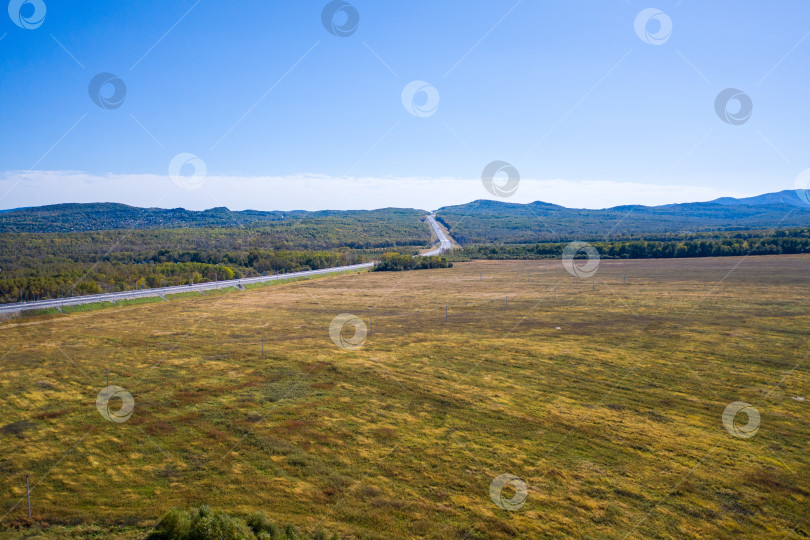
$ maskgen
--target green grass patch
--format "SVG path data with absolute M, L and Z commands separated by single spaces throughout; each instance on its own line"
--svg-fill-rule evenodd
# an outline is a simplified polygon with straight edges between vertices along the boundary
M 70 305 L 62 306 L 62 312 L 66 314 L 88 312 L 115 307 L 114 303 L 105 301 L 103 302 L 96 302 L 84 304 Z
M 42 316 L 47 316 L 62 315 L 57 308 L 46 308 L 44 309 L 38 309 L 21 311 L 18 315 L 22 318 L 26 318 Z
M 237 287 L 226 287 L 224 288 L 207 290 L 205 291 L 206 295 L 215 295 L 226 294 L 238 291 Z
M 168 294 L 164 296 L 169 300 L 188 298 L 203 296 L 202 292 L 196 291 L 189 291 L 187 292 Z
M 145 297 L 122 300 L 116 302 L 121 306 L 128 306 L 145 304 L 163 302 L 164 300 L 158 296 L 153 297 Z
M 262 288 L 268 286 L 268 282 L 258 282 L 254 283 L 251 283 L 243 284 L 244 289 L 248 290 Z

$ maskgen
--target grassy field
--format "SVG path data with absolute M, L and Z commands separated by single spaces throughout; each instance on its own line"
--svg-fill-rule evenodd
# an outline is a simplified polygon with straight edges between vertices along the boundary
M 241 516 L 260 510 L 309 534 L 323 529 L 350 538 L 786 538 L 809 536 L 810 489 L 808 348 L 810 256 L 629 261 L 603 260 L 593 280 L 572 278 L 557 260 L 459 262 L 451 269 L 397 273 L 375 272 L 47 318 L 30 317 L 0 323 L 0 474 L 0 537 L 18 538 L 26 517 L 24 473 L 31 472 L 33 519 L 46 524 L 40 537 L 84 536 L 141 538 L 171 507 L 203 504 Z M 109 367 L 110 383 L 131 392 L 135 408 L 126 422 L 107 421 L 95 407 Z M 371 331 L 359 349 L 340 348 L 330 339 L 329 324 L 342 312 L 360 317 Z M 721 418 L 728 404 L 740 401 L 750 403 L 760 415 L 759 429 L 750 439 L 731 435 Z M 519 477 L 500 494 L 518 504 L 525 481 L 525 501 L 512 511 L 490 498 L 491 483 L 503 473 Z

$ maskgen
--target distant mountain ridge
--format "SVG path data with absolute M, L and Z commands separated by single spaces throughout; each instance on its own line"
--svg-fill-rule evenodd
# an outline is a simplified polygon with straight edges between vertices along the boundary
M 540 201 L 524 204 L 492 200 L 478 200 L 462 205 L 443 207 L 437 211 L 437 217 L 449 227 L 455 239 L 462 243 L 558 241 L 576 238 L 609 236 L 616 237 L 696 231 L 810 226 L 810 193 L 803 190 L 787 190 L 753 197 L 739 198 L 726 197 L 706 202 L 669 204 L 657 206 L 627 205 L 597 210 L 569 208 Z M 425 212 L 413 209 L 389 208 L 376 210 L 272 211 L 245 210 L 235 211 L 220 207 L 199 211 L 182 209 L 142 208 L 116 203 L 68 203 L 15 209 L 0 212 L 0 233 L 27 232 L 41 233 L 128 229 L 215 228 L 259 227 L 292 219 L 313 219 L 331 217 L 343 217 L 354 220 L 371 221 L 396 214 L 407 219 L 419 220 Z
M 238 228 L 268 225 L 286 220 L 321 218 L 337 216 L 361 220 L 368 220 L 395 214 L 411 217 L 415 220 L 421 217 L 425 212 L 411 209 L 395 209 L 336 211 L 329 210 L 312 212 L 299 210 L 295 211 L 258 211 L 254 210 L 234 211 L 221 207 L 198 211 L 182 209 L 142 208 L 118 203 L 67 203 L 10 210 L 0 213 L 0 233 L 21 232 L 43 233 L 62 232 L 79 232 L 99 230 L 196 228 Z
M 568 208 L 538 201 L 527 205 L 488 200 L 478 200 L 462 205 L 444 207 L 436 211 L 437 218 L 445 224 L 456 241 L 462 244 L 525 243 L 582 240 L 607 240 L 643 237 L 651 238 L 705 231 L 725 231 L 801 227 L 810 226 L 810 205 L 803 199 L 807 192 L 788 190 L 740 199 L 724 198 L 706 202 L 672 204 L 656 206 L 629 205 L 597 210 Z
M 810 191 L 801 189 L 795 190 L 785 190 L 778 192 L 765 194 L 757 196 L 742 198 L 725 197 L 716 199 L 709 202 L 728 205 L 744 205 L 757 206 L 771 204 L 785 204 L 800 207 L 810 207 Z

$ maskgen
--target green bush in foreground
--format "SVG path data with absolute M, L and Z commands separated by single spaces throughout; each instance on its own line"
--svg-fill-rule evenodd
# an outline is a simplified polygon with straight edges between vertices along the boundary
M 172 509 L 158 524 L 146 540 L 294 540 L 326 540 L 326 534 L 318 533 L 315 537 L 299 536 L 291 525 L 287 525 L 283 530 L 262 513 L 252 514 L 244 520 L 226 513 L 212 510 L 209 506 L 203 505 L 188 512 L 178 508 Z M 331 538 L 338 539 L 336 534 Z

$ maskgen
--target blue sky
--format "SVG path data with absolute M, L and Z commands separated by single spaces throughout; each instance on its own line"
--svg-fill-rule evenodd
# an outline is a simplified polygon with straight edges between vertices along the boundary
M 0 26 L 0 209 L 58 202 L 115 201 L 145 206 L 228 207 L 268 209 L 410 206 L 429 208 L 492 197 L 481 184 L 481 172 L 490 161 L 504 160 L 520 171 L 521 183 L 511 202 L 545 201 L 584 207 L 704 200 L 723 195 L 748 195 L 793 188 L 798 174 L 809 167 L 810 2 L 802 1 L 663 1 L 653 4 L 616 0 L 568 1 L 351 1 L 360 23 L 350 36 L 335 36 L 322 25 L 323 1 L 280 2 L 196 0 L 80 3 L 39 0 L 47 9 L 41 26 L 22 29 L 7 15 Z M 722 122 L 715 109 L 715 97 L 726 88 L 738 88 L 750 98 L 754 112 L 741 126 Z M 112 110 L 97 106 L 87 88 L 98 73 L 113 73 L 127 86 L 122 105 Z M 673 26 L 661 44 L 649 44 L 633 28 L 640 11 L 656 7 Z M 423 118 L 403 107 L 402 90 L 413 80 L 429 83 L 440 100 Z M 189 164 L 173 175 L 168 164 L 180 153 L 195 154 L 205 166 L 205 178 L 176 181 L 195 172 Z M 23 18 L 36 19 L 36 5 L 21 2 Z M 658 33 L 660 16 L 644 27 L 653 37 Z M 426 95 L 415 95 L 417 113 Z

